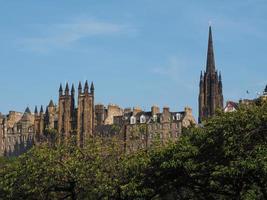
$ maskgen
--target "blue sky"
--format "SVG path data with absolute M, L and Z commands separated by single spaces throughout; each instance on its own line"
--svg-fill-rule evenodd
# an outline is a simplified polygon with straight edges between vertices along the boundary
M 57 103 L 59 84 L 67 81 L 77 86 L 79 80 L 83 81 L 87 79 L 95 83 L 96 103 L 114 103 L 126 107 L 140 106 L 147 110 L 154 104 L 161 106 L 169 105 L 172 110 L 181 110 L 186 106 L 192 107 L 196 118 L 197 114 L 198 83 L 200 71 L 205 69 L 208 33 L 208 22 L 212 22 L 214 44 L 217 69 L 222 71 L 225 100 L 236 100 L 255 97 L 257 92 L 261 92 L 267 83 L 267 0 L 244 0 L 226 1 L 212 0 L 198 1 L 186 0 L 182 1 L 174 0 L 111 0 L 107 1 L 91 0 L 64 0 L 59 1 L 49 0 L 43 1 L 39 0 L 11 1 L 0 0 L 0 69 L 1 73 L 0 84 L 0 111 L 5 114 L 10 110 L 23 111 L 27 105 L 33 110 L 34 106 L 47 105 L 51 98 Z M 246 94 L 247 89 L 251 94 Z

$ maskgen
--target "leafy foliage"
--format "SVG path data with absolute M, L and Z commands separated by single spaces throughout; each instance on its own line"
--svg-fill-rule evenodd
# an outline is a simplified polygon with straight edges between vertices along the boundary
M 226 113 L 218 113 L 218 116 L 206 122 L 203 128 L 192 128 L 186 131 L 177 143 L 160 149 L 149 152 L 148 163 L 141 163 L 141 167 L 133 167 L 138 169 L 130 179 L 130 186 L 135 183 L 134 191 L 139 191 L 127 198 L 156 199 L 267 199 L 267 105 L 241 107 L 238 112 Z
M 179 141 L 161 147 L 157 145 L 147 151 L 140 150 L 132 154 L 124 154 L 119 141 L 108 138 L 104 139 L 98 138 L 90 138 L 87 145 L 82 149 L 78 148 L 72 140 L 60 145 L 51 146 L 47 145 L 36 146 L 24 155 L 12 160 L 0 159 L 0 198 L 7 199 L 267 199 L 267 104 L 240 107 L 237 112 L 227 113 L 218 113 L 216 117 L 206 122 L 203 127 L 196 127 L 185 130 Z

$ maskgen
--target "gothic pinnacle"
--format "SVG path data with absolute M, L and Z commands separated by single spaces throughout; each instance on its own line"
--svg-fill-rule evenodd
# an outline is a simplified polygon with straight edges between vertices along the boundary
M 74 94 L 75 93 L 74 84 L 72 84 L 71 93 Z
M 87 79 L 85 83 L 84 90 L 86 92 L 88 92 L 89 88 Z
M 59 93 L 61 96 L 63 92 L 62 85 L 60 82 Z
M 65 91 L 65 95 L 68 95 L 69 94 L 69 90 L 68 81 L 66 84 Z
M 35 108 L 35 109 L 34 113 L 37 114 L 38 114 L 38 110 L 36 105 Z
M 41 104 L 40 113 L 43 113 L 43 106 Z
M 91 84 L 90 89 L 91 93 L 94 93 L 94 85 L 92 81 Z
M 214 53 L 213 46 L 212 31 L 211 26 L 209 26 L 209 31 L 208 46 L 207 56 L 206 71 L 208 73 L 214 73 L 215 71 L 215 62 Z
M 82 85 L 80 81 L 79 80 L 78 90 L 79 94 L 82 93 Z

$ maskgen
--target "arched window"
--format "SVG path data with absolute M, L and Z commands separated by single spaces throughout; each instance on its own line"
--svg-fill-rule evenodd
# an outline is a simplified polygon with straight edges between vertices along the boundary
M 146 119 L 144 115 L 141 115 L 140 118 L 140 123 L 145 123 L 146 121 Z
M 130 124 L 135 124 L 136 122 L 136 118 L 133 116 L 131 116 L 130 119 Z

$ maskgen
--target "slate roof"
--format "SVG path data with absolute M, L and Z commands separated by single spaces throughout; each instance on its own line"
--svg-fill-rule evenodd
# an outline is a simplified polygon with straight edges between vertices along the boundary
M 54 104 L 52 100 L 50 100 L 48 107 L 54 107 Z
M 26 113 L 31 114 L 31 112 L 28 106 L 27 108 L 26 108 L 24 113 Z

